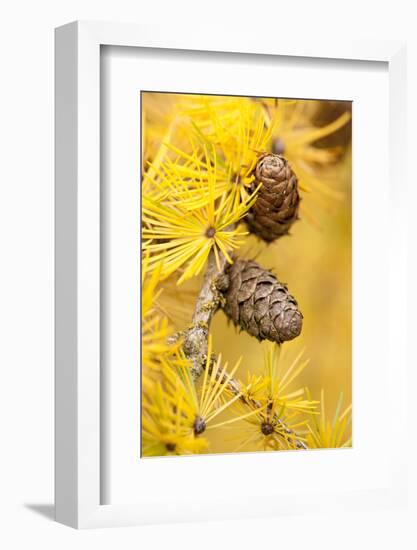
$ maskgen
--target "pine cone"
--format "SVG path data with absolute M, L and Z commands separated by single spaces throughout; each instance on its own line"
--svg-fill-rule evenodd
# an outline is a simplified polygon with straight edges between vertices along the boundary
M 289 294 L 286 286 L 278 281 L 276 277 L 269 271 L 264 269 L 254 261 L 237 259 L 226 268 L 227 285 L 223 286 L 223 295 L 225 299 L 223 307 L 225 312 L 235 325 L 239 325 L 243 329 L 260 340 L 265 339 L 279 343 L 295 338 L 300 334 L 302 326 L 302 315 L 298 308 L 296 300 Z
M 245 219 L 250 231 L 265 241 L 270 242 L 288 233 L 291 226 L 297 219 L 300 199 L 298 191 L 298 181 L 288 162 L 283 156 L 275 154 L 265 154 L 259 158 L 254 173 L 255 179 L 252 185 L 252 191 L 261 183 L 263 184 L 259 190 L 256 201 Z

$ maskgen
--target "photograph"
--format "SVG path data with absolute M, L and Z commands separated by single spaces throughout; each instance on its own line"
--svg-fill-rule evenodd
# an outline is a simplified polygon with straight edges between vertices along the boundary
M 247 4 L 212 0 L 208 3 L 77 0 L 70 2 L 19 0 L 2 4 L 2 150 L 1 343 L 2 493 L 0 549 L 99 550 L 280 550 L 417 549 L 417 439 L 412 436 L 417 420 L 413 406 L 417 375 L 414 345 L 417 265 L 417 189 L 413 153 L 417 148 L 417 37 L 413 3 L 400 0 L 386 9 L 375 1 L 337 6 L 328 0 Z
M 140 388 L 140 457 L 276 451 L 304 451 L 352 447 L 352 102 L 342 100 L 195 94 L 149 90 L 140 92 L 141 140 L 141 174 L 137 174 L 141 192 L 141 252 L 141 362 L 137 377 Z

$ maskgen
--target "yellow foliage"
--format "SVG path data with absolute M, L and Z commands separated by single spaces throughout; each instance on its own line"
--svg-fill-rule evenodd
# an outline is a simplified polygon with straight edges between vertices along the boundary
M 351 403 L 351 110 L 349 104 L 324 101 L 153 93 L 142 93 L 142 456 L 264 450 L 297 450 L 307 448 L 350 447 L 352 442 Z M 213 254 L 218 264 L 222 254 L 230 264 L 236 251 L 240 256 L 254 259 L 286 281 L 297 300 L 304 317 L 302 334 L 296 339 L 281 346 L 261 343 L 230 325 L 222 313 L 216 315 L 210 327 L 212 338 L 203 375 L 199 381 L 193 380 L 191 365 L 181 349 L 181 332 L 189 327 L 208 257 Z M 243 220 L 257 197 L 258 188 L 253 192 L 253 171 L 260 155 L 267 152 L 284 154 L 298 178 L 301 201 L 300 219 L 291 227 L 291 235 L 267 245 L 248 233 Z M 212 358 L 211 347 L 222 357 Z M 347 403 L 342 411 L 341 391 Z

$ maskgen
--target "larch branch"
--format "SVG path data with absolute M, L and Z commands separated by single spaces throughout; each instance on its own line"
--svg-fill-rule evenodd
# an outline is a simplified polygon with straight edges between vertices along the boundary
M 223 298 L 218 285 L 224 275 L 226 264 L 224 256 L 220 253 L 217 263 L 213 250 L 209 256 L 208 263 L 203 282 L 197 298 L 191 326 L 183 334 L 183 348 L 185 355 L 192 361 L 192 375 L 196 379 L 201 375 L 208 362 L 211 366 L 214 361 L 207 361 L 209 329 L 213 316 L 221 304 Z M 247 397 L 243 394 L 240 381 L 226 376 L 223 382 L 227 384 L 228 390 L 234 395 L 239 395 L 242 402 L 253 410 L 262 408 L 262 404 L 253 398 Z M 271 420 L 280 425 L 287 435 L 289 441 L 293 441 L 298 449 L 308 449 L 307 445 L 300 439 L 294 431 L 287 426 L 285 422 L 276 415 Z

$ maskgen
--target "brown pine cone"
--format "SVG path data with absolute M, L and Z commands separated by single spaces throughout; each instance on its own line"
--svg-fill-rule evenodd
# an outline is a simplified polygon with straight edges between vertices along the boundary
M 226 278 L 221 287 L 224 298 L 223 309 L 234 324 L 261 340 L 265 339 L 279 343 L 295 338 L 300 334 L 302 326 L 302 315 L 298 308 L 297 302 L 289 293 L 286 286 L 278 281 L 272 273 L 253 261 L 241 259 L 237 259 L 226 268 Z
M 298 189 L 298 181 L 288 162 L 283 156 L 276 154 L 264 154 L 259 159 L 254 171 L 255 179 L 252 185 L 253 190 L 262 182 L 256 201 L 245 219 L 250 231 L 265 241 L 270 242 L 288 233 L 291 226 L 297 220 L 300 200 Z

